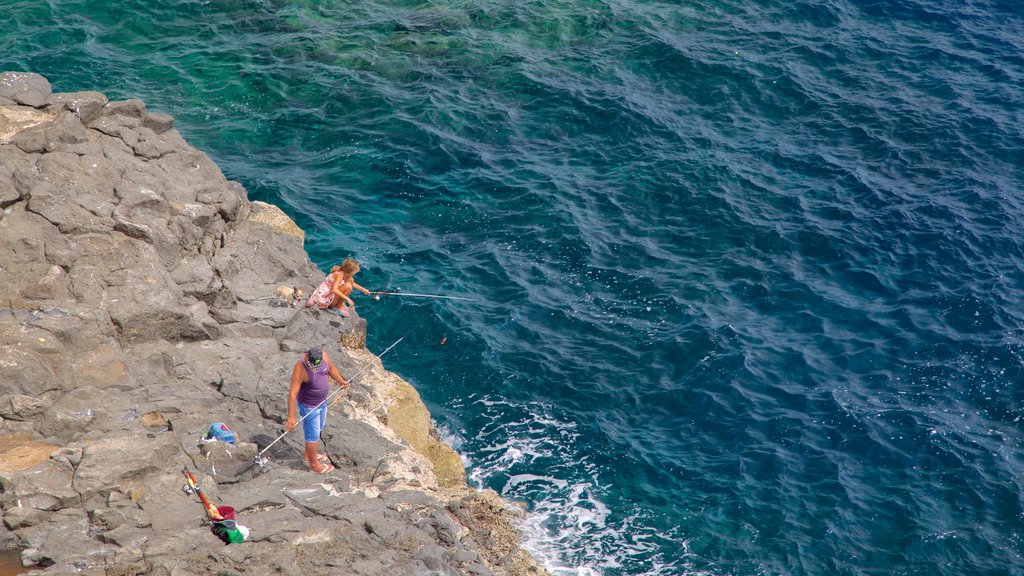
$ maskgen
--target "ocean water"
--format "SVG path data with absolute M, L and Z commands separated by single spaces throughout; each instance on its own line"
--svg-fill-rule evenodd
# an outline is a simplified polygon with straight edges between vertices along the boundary
M 177 118 L 177 128 L 258 199 L 279 204 L 306 230 L 310 257 L 324 269 L 350 255 L 363 261 L 360 283 L 372 289 L 470 297 L 472 301 L 404 297 L 356 298 L 376 351 L 412 330 L 385 363 L 417 386 L 444 435 L 464 454 L 471 482 L 527 504 L 526 546 L 557 575 L 1024 575 L 1024 447 L 1022 443 L 1024 323 L 1024 8 L 1019 2 L 974 0 L 665 1 L 653 0 L 164 0 L 2 0 L 0 68 L 44 73 L 59 91 L 100 90 L 115 98 L 137 97 Z

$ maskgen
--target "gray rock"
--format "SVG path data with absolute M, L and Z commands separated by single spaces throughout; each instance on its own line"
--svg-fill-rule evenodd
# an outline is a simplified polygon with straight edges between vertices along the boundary
M 136 136 L 130 145 L 137 156 L 150 160 L 158 159 L 170 153 L 179 151 L 187 145 L 177 131 L 169 131 L 157 132 L 144 126 L 136 130 Z
M 4 163 L 12 169 L 11 177 L 12 183 L 16 191 L 24 198 L 29 192 L 32 186 L 39 174 L 39 168 L 37 164 L 39 157 L 31 154 L 26 154 L 15 148 L 7 147 L 3 151 L 11 153 L 3 155 L 9 159 L 13 154 L 17 156 L 16 160 Z
M 4 485 L 3 506 L 6 513 L 10 513 L 18 509 L 54 512 L 81 502 L 79 496 L 70 486 L 73 471 L 71 467 L 65 463 L 53 460 L 47 460 L 33 470 L 4 473 L 0 477 L 0 484 Z
M 15 185 L 13 175 L 16 165 L 19 164 L 23 167 L 27 167 L 33 164 L 29 159 L 28 155 L 15 148 L 7 147 L 0 147 L 0 209 L 6 208 L 21 199 L 22 194 Z
M 173 128 L 174 118 L 168 114 L 156 112 L 147 112 L 144 116 L 142 126 L 150 130 L 159 135 Z
M 116 138 L 120 144 L 127 146 L 133 157 L 135 153 L 130 151 L 130 142 L 137 141 L 137 136 L 133 136 L 132 126 L 125 126 L 123 121 L 119 118 L 105 115 L 106 106 L 99 117 L 95 118 L 92 122 L 88 123 L 88 127 L 94 131 L 109 137 Z
M 137 528 L 130 526 L 123 525 L 114 529 L 104 532 L 99 535 L 99 539 L 104 542 L 116 545 L 121 548 L 136 548 L 146 539 L 146 535 L 140 532 Z
M 52 89 L 48 80 L 42 76 L 37 74 L 24 72 L 5 72 L 0 75 L 0 98 L 5 98 L 17 103 L 37 108 L 43 107 L 50 96 Z
M 370 482 L 375 474 L 380 472 L 380 466 L 383 461 L 400 450 L 400 446 L 382 436 L 368 424 L 346 418 L 329 418 L 328 424 L 321 436 L 327 446 L 327 452 L 352 464 L 355 468 L 361 480 Z
M 210 339 L 211 335 L 203 325 L 206 320 L 193 311 L 181 306 L 183 295 L 170 275 L 161 265 L 161 260 L 154 248 L 140 241 L 121 241 L 124 246 L 121 263 L 137 261 L 135 268 L 121 268 L 105 274 L 104 281 L 106 285 L 105 298 L 118 304 L 107 311 L 122 342 L 135 343 L 154 341 L 189 341 Z
M 494 572 L 481 563 L 475 563 L 470 565 L 465 568 L 465 573 L 478 576 L 493 576 Z
M 84 511 L 65 510 L 50 515 L 43 521 L 31 527 L 19 531 L 19 534 L 29 549 L 36 550 L 28 557 L 32 565 L 46 565 L 50 564 L 71 565 L 77 561 L 86 560 L 86 566 L 90 562 L 85 559 L 100 560 L 113 555 L 116 547 L 97 541 L 88 535 L 88 519 Z M 23 564 L 27 558 L 23 555 Z
M 439 510 L 432 515 L 428 523 L 429 526 L 433 528 L 439 541 L 447 545 L 452 546 L 459 542 L 460 538 L 460 533 L 463 529 L 456 520 Z
M 322 342 L 338 342 L 347 348 L 357 348 L 365 347 L 365 337 L 366 323 L 354 310 L 350 310 L 350 316 L 346 318 L 330 312 L 314 308 L 302 308 L 300 312 L 294 315 L 287 326 L 282 342 L 283 349 L 294 351 L 303 351 L 309 348 L 309 335 L 319 335 Z
M 113 223 L 101 214 L 97 214 L 89 210 L 93 196 L 88 190 L 75 189 L 70 186 L 70 182 L 58 183 L 40 179 L 33 186 L 29 192 L 28 210 L 43 217 L 65 234 L 108 233 L 113 229 Z M 104 205 L 100 201 L 99 208 Z
M 44 152 L 47 147 L 46 129 L 44 125 L 38 125 L 22 131 L 15 135 L 9 142 L 15 146 L 23 152 L 31 154 L 36 154 Z
M 398 490 L 381 494 L 380 498 L 387 507 L 393 510 L 416 509 L 424 510 L 428 508 L 435 509 L 443 515 L 444 502 L 435 495 L 417 490 Z
M 314 273 L 299 239 L 278 233 L 274 228 L 248 220 L 242 220 L 226 235 L 225 244 L 210 261 L 226 287 L 241 300 L 249 303 L 266 302 L 273 295 L 277 285 L 299 286 L 309 291 L 313 288 L 310 276 Z M 318 332 L 325 329 L 321 327 Z
M 107 531 L 115 529 L 125 524 L 126 520 L 125 514 L 119 510 L 108 508 L 89 509 L 88 513 L 89 519 L 91 524 L 99 529 Z
M 100 92 L 84 91 L 71 93 L 56 93 L 51 95 L 47 102 L 47 110 L 56 113 L 65 110 L 73 112 L 83 124 L 88 124 L 99 117 L 103 108 L 108 102 L 107 97 Z
M 23 505 L 10 507 L 4 511 L 3 520 L 4 525 L 7 529 L 16 531 L 34 526 L 44 521 L 49 515 L 47 512 L 28 506 Z
M 456 562 L 461 563 L 477 562 L 481 560 L 479 554 L 471 550 L 463 549 L 457 552 L 453 558 Z
M 249 325 L 260 325 L 270 328 L 285 328 L 297 312 L 292 308 L 271 306 L 268 301 L 251 304 L 239 302 L 230 309 L 219 308 L 214 311 L 215 317 L 223 324 L 230 324 L 239 323 Z M 290 350 L 287 346 L 284 350 Z
M 220 336 L 220 325 L 210 314 L 209 308 L 205 302 L 197 301 L 188 306 L 187 310 L 191 320 L 192 325 L 201 327 L 203 333 L 210 339 L 218 339 Z
M 36 300 L 49 301 L 65 299 L 69 294 L 66 272 L 60 267 L 53 264 L 43 272 L 39 262 L 27 268 L 23 284 L 18 290 L 19 294 L 27 300 Z
M 56 149 L 59 144 L 76 144 L 83 143 L 88 141 L 88 132 L 78 116 L 74 113 L 70 111 L 62 111 L 53 122 L 46 127 L 45 133 L 47 149 Z
M 135 126 L 139 126 L 146 113 L 146 106 L 141 100 L 134 99 L 107 102 L 102 111 L 103 116 L 112 117 L 130 118 L 140 120 Z
M 217 208 L 226 221 L 234 221 L 247 216 L 242 207 L 248 208 L 248 204 L 245 200 L 246 195 L 243 187 L 238 182 L 228 182 L 226 186 L 200 192 L 197 197 L 197 201 Z
M 181 449 L 171 434 L 146 435 L 137 434 L 127 436 L 107 438 L 86 446 L 83 451 L 82 460 L 76 470 L 72 486 L 83 498 L 87 498 L 92 494 L 108 494 L 112 491 L 120 489 L 125 479 L 142 478 L 148 474 L 163 469 L 167 461 Z
M 67 464 L 73 468 L 77 467 L 81 460 L 82 450 L 78 447 L 66 446 L 58 450 L 57 454 L 51 457 L 68 463 Z
M 208 259 L 199 254 L 189 254 L 183 258 L 171 273 L 171 277 L 178 286 L 186 293 L 199 294 L 208 294 L 211 289 L 215 289 L 214 283 L 215 275 Z
M 446 549 L 440 546 L 434 545 L 426 545 L 418 553 L 416 559 L 422 562 L 426 569 L 436 573 L 441 573 L 446 567 L 444 557 L 446 553 Z
M 16 394 L 5 394 L 0 396 L 0 415 L 7 419 L 14 420 L 20 420 L 33 419 L 44 411 L 49 406 L 49 402 L 42 398 Z
M 37 352 L 25 347 L 6 345 L 0 345 L 0 358 L 5 359 L 0 364 L 0 381 L 4 382 L 5 389 L 20 395 L 39 397 L 50 391 L 63 390 L 63 384 L 58 378 L 49 362 Z

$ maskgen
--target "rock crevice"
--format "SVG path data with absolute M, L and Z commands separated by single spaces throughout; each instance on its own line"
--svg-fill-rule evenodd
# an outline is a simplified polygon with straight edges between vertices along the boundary
M 494 494 L 469 490 L 458 455 L 439 440 L 418 394 L 365 347 L 366 323 L 357 314 L 345 319 L 313 310 L 273 305 L 271 298 L 278 284 L 313 289 L 323 278 L 303 249 L 304 233 L 277 206 L 249 201 L 242 185 L 229 181 L 206 155 L 188 146 L 166 114 L 149 111 L 141 100 L 110 101 L 98 92 L 53 93 L 47 79 L 27 72 L 0 73 L 0 246 L 0 281 L 5 287 L 0 336 L 0 547 L 18 547 L 24 564 L 47 567 L 47 573 L 188 575 L 221 573 L 472 574 L 544 574 L 518 546 L 514 510 Z M 301 463 L 302 435 L 289 434 L 267 451 L 270 460 L 263 468 L 246 466 L 282 432 L 290 370 L 301 352 L 313 344 L 326 348 L 345 375 L 367 368 L 349 391 L 334 397 L 321 446 L 337 469 L 324 477 L 309 473 Z M 211 501 L 236 508 L 238 522 L 251 528 L 251 542 L 226 547 L 211 533 L 198 499 L 181 491 L 185 465 L 194 469 Z M 212 422 L 228 422 L 240 440 L 234 445 L 200 440 Z

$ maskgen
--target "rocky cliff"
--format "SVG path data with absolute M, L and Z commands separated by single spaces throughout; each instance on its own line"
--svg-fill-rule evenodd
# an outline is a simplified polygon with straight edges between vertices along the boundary
M 53 93 L 47 79 L 31 73 L 0 74 L 0 377 L 0 548 L 19 548 L 23 564 L 46 567 L 48 573 L 105 574 L 543 574 L 520 546 L 512 522 L 516 512 L 494 494 L 467 489 L 459 456 L 439 441 L 417 392 L 365 348 L 366 321 L 276 303 L 272 298 L 277 285 L 304 287 L 307 295 L 323 278 L 303 249 L 303 232 L 275 206 L 249 201 L 242 185 L 229 181 L 206 155 L 190 147 L 173 127 L 173 119 L 134 100 L 112 102 L 97 92 Z M 367 368 L 332 405 L 322 447 L 337 469 L 324 476 L 311 474 L 301 463 L 301 432 L 292 433 L 269 450 L 269 464 L 234 474 L 282 431 L 290 371 L 299 354 L 313 344 L 323 346 L 346 376 Z M 234 506 L 238 522 L 252 529 L 250 542 L 225 546 L 211 532 L 198 498 L 181 491 L 185 464 L 197 470 L 203 491 L 217 504 Z M 240 438 L 236 445 L 198 441 L 212 422 L 226 422 Z

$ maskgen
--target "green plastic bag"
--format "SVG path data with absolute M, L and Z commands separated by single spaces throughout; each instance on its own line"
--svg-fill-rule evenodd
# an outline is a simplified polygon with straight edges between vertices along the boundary
M 214 521 L 212 528 L 213 532 L 226 544 L 237 543 L 241 543 L 245 541 L 248 530 L 244 527 L 237 525 L 235 521 L 230 520 Z

